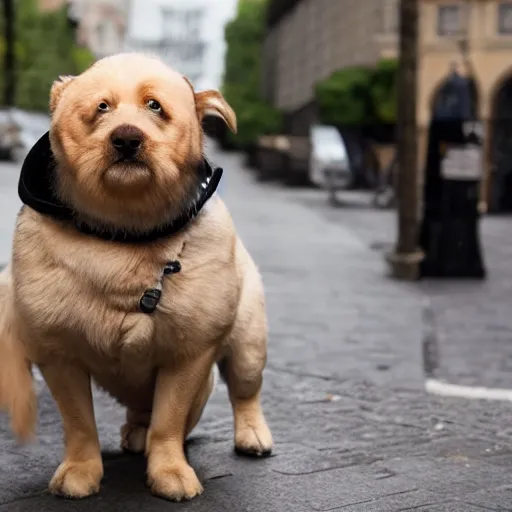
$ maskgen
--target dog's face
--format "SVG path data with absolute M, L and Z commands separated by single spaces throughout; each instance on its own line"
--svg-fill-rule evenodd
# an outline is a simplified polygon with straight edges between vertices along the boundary
M 55 82 L 51 90 L 50 107 L 52 113 L 51 136 L 52 148 L 58 164 L 57 190 L 62 199 L 73 207 L 86 220 L 117 228 L 145 231 L 164 223 L 178 213 L 197 183 L 196 170 L 202 159 L 203 134 L 201 124 L 204 114 L 220 115 L 232 130 L 236 132 L 236 116 L 218 91 L 195 92 L 188 80 L 155 58 L 134 54 L 123 54 L 101 60 L 78 77 L 65 77 Z

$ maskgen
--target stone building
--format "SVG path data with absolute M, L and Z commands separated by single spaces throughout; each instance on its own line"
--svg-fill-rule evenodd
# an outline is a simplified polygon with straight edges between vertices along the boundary
M 420 43 L 418 87 L 418 107 L 419 164 L 422 169 L 426 150 L 426 132 L 437 93 L 455 65 L 460 73 L 472 78 L 474 85 L 474 102 L 477 115 L 485 124 L 485 177 L 482 188 L 482 200 L 495 210 L 512 210 L 512 111 L 512 1 L 486 0 L 420 0 Z M 315 119 L 314 88 L 316 82 L 347 66 L 375 64 L 380 58 L 397 56 L 398 42 L 398 0 L 270 0 L 264 62 L 265 68 L 263 90 L 267 99 L 286 113 L 288 131 L 304 134 Z
M 224 26 L 235 10 L 237 0 L 154 0 L 132 0 L 126 42 L 126 49 L 153 53 L 158 55 L 173 67 L 188 77 L 197 89 L 220 88 L 224 67 L 225 44 L 224 37 Z
M 483 0 L 457 1 L 423 0 L 421 12 L 421 26 L 420 62 L 418 86 L 418 122 L 420 130 L 420 147 L 424 153 L 426 144 L 424 130 L 428 123 L 437 93 L 446 79 L 450 66 L 457 62 L 462 74 L 469 76 L 474 84 L 474 100 L 477 117 L 483 121 L 485 130 L 485 160 L 483 164 L 485 172 L 482 190 L 482 200 L 493 211 L 512 211 L 512 147 L 510 143 L 512 132 L 512 1 Z
M 393 57 L 396 53 L 396 0 L 270 0 L 267 33 L 264 50 L 265 76 L 263 87 L 266 98 L 290 116 L 289 123 L 293 128 L 303 133 L 314 117 L 314 89 L 316 82 L 345 67 L 357 65 L 372 65 L 384 57 Z
M 169 1 L 164 3 L 156 2 L 149 6 L 146 0 L 134 0 L 132 7 L 128 36 L 126 41 L 127 49 L 155 54 L 185 75 L 195 84 L 201 81 L 205 70 L 206 52 L 207 47 L 205 37 L 207 33 L 208 17 L 208 3 L 203 0 L 194 2 Z

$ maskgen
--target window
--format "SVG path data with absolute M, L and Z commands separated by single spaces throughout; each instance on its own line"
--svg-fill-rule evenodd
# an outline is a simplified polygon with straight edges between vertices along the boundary
M 498 15 L 498 30 L 499 34 L 506 35 L 512 35 L 512 2 L 502 2 L 499 4 Z
M 100 51 L 104 49 L 107 43 L 107 36 L 108 28 L 106 23 L 104 22 L 100 22 L 96 27 L 96 37 L 97 49 L 100 50 Z
M 463 16 L 462 7 L 459 5 L 445 5 L 439 7 L 438 14 L 438 34 L 441 36 L 453 36 L 461 34 L 463 30 Z
M 186 10 L 179 10 L 165 9 L 163 12 L 163 24 L 164 36 L 176 40 L 183 40 L 198 39 L 200 34 L 202 13 L 202 11 L 196 9 Z
M 187 32 L 189 37 L 193 39 L 197 39 L 199 38 L 201 18 L 202 12 L 198 10 L 190 11 L 185 14 L 185 24 L 187 28 Z

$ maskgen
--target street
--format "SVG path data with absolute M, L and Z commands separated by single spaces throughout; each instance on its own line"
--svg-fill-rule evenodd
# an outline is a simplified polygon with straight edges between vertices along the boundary
M 274 456 L 259 461 L 242 458 L 233 453 L 232 415 L 224 384 L 220 383 L 186 449 L 190 460 L 206 490 L 202 496 L 185 504 L 173 504 L 151 496 L 145 485 L 145 458 L 126 455 L 119 451 L 119 429 L 124 419 L 123 410 L 98 390 L 95 394 L 96 417 L 104 455 L 105 475 L 99 495 L 81 502 L 62 500 L 49 495 L 45 489 L 63 453 L 60 418 L 47 389 L 39 378 L 39 442 L 20 448 L 12 439 L 5 416 L 0 416 L 0 512 L 71 511 L 145 512 L 175 510 L 206 512 L 309 512 L 313 511 L 374 512 L 421 510 L 432 512 L 512 511 L 512 402 L 436 396 L 425 391 L 426 378 L 457 385 L 469 390 L 478 387 L 512 392 L 512 271 L 512 218 L 486 217 L 482 223 L 483 252 L 490 277 L 484 282 L 434 281 L 404 284 L 388 279 L 383 254 L 395 240 L 395 212 L 375 210 L 355 202 L 337 209 L 328 205 L 326 194 L 317 190 L 302 190 L 257 182 L 238 154 L 219 153 L 213 146 L 208 149 L 213 162 L 225 169 L 222 191 L 241 236 L 260 269 L 265 282 L 270 329 L 269 354 L 263 392 L 264 409 L 275 440 Z M 20 204 L 17 195 L 18 166 L 0 163 L 0 196 L 3 214 L 0 223 L 0 264 L 8 263 L 15 217 Z M 434 361 L 424 361 L 426 334 L 435 350 Z

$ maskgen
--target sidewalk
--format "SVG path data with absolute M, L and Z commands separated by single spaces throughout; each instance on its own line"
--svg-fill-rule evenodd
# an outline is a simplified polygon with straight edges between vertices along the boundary
M 255 183 L 237 155 L 213 154 L 213 161 L 225 168 L 226 176 L 223 193 L 243 239 L 264 275 L 270 324 L 269 360 L 263 392 L 264 408 L 276 442 L 274 456 L 265 460 L 246 460 L 232 454 L 232 418 L 224 385 L 219 385 L 188 448 L 189 458 L 205 485 L 205 495 L 187 504 L 173 504 L 152 497 L 144 486 L 144 458 L 123 456 L 118 450 L 122 411 L 105 396 L 97 394 L 96 411 L 102 445 L 105 452 L 105 477 L 100 495 L 82 502 L 57 500 L 44 491 L 61 454 L 60 420 L 45 388 L 40 389 L 40 444 L 20 450 L 8 434 L 4 417 L 0 423 L 0 512 L 87 511 L 145 512 L 175 510 L 206 512 L 309 512 L 313 511 L 374 512 L 417 510 L 436 512 L 512 511 L 512 404 L 441 398 L 425 395 L 421 346 L 423 309 L 428 295 L 442 311 L 448 308 L 440 286 L 435 295 L 417 285 L 400 284 L 386 279 L 382 253 L 371 248 L 373 241 L 388 242 L 393 223 L 378 224 L 371 213 L 324 210 L 315 193 L 294 191 Z M 475 322 L 475 309 L 467 308 L 466 313 Z M 500 272 L 507 272 L 503 262 Z

